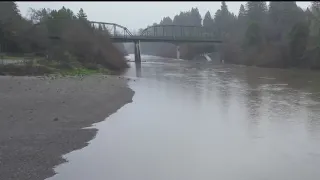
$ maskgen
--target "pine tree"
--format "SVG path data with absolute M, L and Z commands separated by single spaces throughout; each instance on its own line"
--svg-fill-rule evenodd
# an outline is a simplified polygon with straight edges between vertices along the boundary
M 187 16 L 186 19 L 189 19 L 193 22 L 191 22 L 192 24 L 191 25 L 197 26 L 201 26 L 202 24 L 202 19 L 200 14 L 198 8 L 192 8 L 191 11 L 189 18 Z
M 242 31 L 245 26 L 246 28 L 246 11 L 244 5 L 241 4 L 240 7 L 238 15 L 237 24 Z
M 229 16 L 230 13 L 226 4 L 225 1 L 222 1 L 221 4 L 221 15 L 226 17 Z
M 245 42 L 246 46 L 257 46 L 261 45 L 263 38 L 262 40 L 262 35 L 261 28 L 259 24 L 255 22 L 253 22 L 248 26 L 245 36 L 246 36 L 246 40 Z
M 310 26 L 310 32 L 311 36 L 320 36 L 320 2 L 315 1 L 313 2 L 312 2 L 310 10 L 308 16 L 309 14 Z
M 78 18 L 83 20 L 87 20 L 87 16 L 85 12 L 84 12 L 82 8 L 81 8 L 78 13 L 77 16 Z
M 233 14 L 230 13 L 226 4 L 223 0 L 221 4 L 221 9 L 218 10 L 215 15 L 214 22 L 214 26 L 216 30 L 216 32 L 219 36 L 223 37 L 226 35 L 231 33 L 231 31 L 234 31 L 233 26 L 234 26 L 235 18 L 233 15 Z
M 20 19 L 21 17 L 19 9 L 17 7 L 16 3 L 12 1 L 1 1 L 0 4 L 0 21 L 2 21 L 2 23 L 7 23 L 8 21 L 12 21 Z
M 314 11 L 320 11 L 320 1 L 312 1 L 311 6 L 311 10 Z
M 172 25 L 173 22 L 171 18 L 169 17 L 164 17 L 159 24 L 162 25 Z
M 266 20 L 267 10 L 268 9 L 267 6 L 266 2 L 260 1 L 248 1 L 246 4 L 246 8 L 247 16 L 249 23 L 251 22 L 255 22 L 260 24 L 264 24 Z
M 245 8 L 243 4 L 240 5 L 240 6 L 237 20 L 233 21 L 235 22 L 231 24 L 234 26 L 232 28 L 236 30 L 234 32 L 233 30 L 234 40 L 238 42 L 242 41 L 243 38 L 247 27 L 246 18 L 246 13 Z
M 213 28 L 213 20 L 209 11 L 205 14 L 203 21 L 203 26 L 209 28 Z
M 238 19 L 244 19 L 246 15 L 246 12 L 243 4 L 241 4 L 240 7 L 238 17 Z
M 306 21 L 306 14 L 298 7 L 294 1 L 281 2 L 273 1 L 275 2 L 270 2 L 269 7 L 269 11 L 268 15 L 269 19 L 269 23 L 268 25 L 274 29 L 274 33 L 278 34 L 278 39 L 282 39 L 287 38 L 288 33 L 290 32 L 294 25 L 300 22 L 305 21 Z
M 295 66 L 301 65 L 301 60 L 305 52 L 307 43 L 307 39 L 309 34 L 309 29 L 306 23 L 302 22 L 301 23 L 297 23 L 292 29 L 290 33 L 290 52 L 292 59 L 292 65 Z

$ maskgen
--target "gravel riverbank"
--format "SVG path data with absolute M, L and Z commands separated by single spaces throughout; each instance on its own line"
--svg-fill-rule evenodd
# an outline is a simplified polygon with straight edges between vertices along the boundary
M 84 78 L 76 77 L 69 77 L 54 79 L 30 77 L 20 77 L 0 76 L 0 180 L 42 180 L 54 175 L 53 167 L 66 161 L 62 157 L 62 155 L 77 149 L 85 147 L 88 141 L 92 139 L 96 133 L 96 129 L 81 129 L 89 126 L 94 123 L 104 120 L 106 117 L 115 112 L 124 105 L 131 102 L 134 92 L 127 85 L 126 80 L 113 76 L 89 76 Z

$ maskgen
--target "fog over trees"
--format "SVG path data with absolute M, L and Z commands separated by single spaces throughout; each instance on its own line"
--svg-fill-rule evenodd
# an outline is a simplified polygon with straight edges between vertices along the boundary
M 295 67 L 320 68 L 320 2 L 312 2 L 311 6 L 305 10 L 301 9 L 294 1 L 280 2 L 270 2 L 267 6 L 267 2 L 247 2 L 239 7 L 239 14 L 234 14 L 229 11 L 225 2 L 223 1 L 219 10 L 212 14 L 208 11 L 203 18 L 201 16 L 197 8 L 193 8 L 189 11 L 185 12 L 181 12 L 172 19 L 169 17 L 165 17 L 158 23 L 154 23 L 161 25 L 185 25 L 202 26 L 211 29 L 223 42 L 220 48 L 222 57 L 224 61 L 230 63 L 261 66 L 268 67 Z M 149 54 L 171 57 L 176 57 L 175 45 L 167 43 L 142 43 L 142 51 Z M 208 52 L 206 45 L 196 44 L 183 44 L 181 47 L 181 57 L 189 59 L 202 52 Z M 214 47 L 210 47 L 210 51 L 214 51 Z

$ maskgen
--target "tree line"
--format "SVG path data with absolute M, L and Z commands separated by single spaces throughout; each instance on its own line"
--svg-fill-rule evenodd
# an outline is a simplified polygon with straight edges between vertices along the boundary
M 203 20 L 197 8 L 193 8 L 189 11 L 178 14 L 172 19 L 169 17 L 164 17 L 159 24 L 162 25 L 191 25 L 204 27 L 215 33 L 217 37 L 224 41 L 220 48 L 222 57 L 225 62 L 239 64 L 251 65 L 267 67 L 295 67 L 312 68 L 316 69 L 320 68 L 320 2 L 312 2 L 310 7 L 304 10 L 297 6 L 296 2 L 292 1 L 273 1 L 268 4 L 262 1 L 252 1 L 240 6 L 238 16 L 230 12 L 226 3 L 222 1 L 220 9 L 212 16 L 209 11 L 205 15 Z M 175 46 L 165 43 L 142 45 L 142 50 L 157 55 L 175 57 Z M 184 44 L 181 48 L 181 56 L 184 58 L 191 58 L 197 54 L 203 52 L 208 51 L 208 48 L 214 51 L 214 47 L 209 47 L 205 45 L 201 45 Z
M 125 52 L 124 47 L 120 45 L 114 46 L 111 41 L 107 30 L 92 26 L 88 20 L 85 12 L 81 9 L 76 13 L 69 9 L 64 7 L 58 10 L 44 9 L 34 9 L 30 8 L 28 17 L 23 17 L 20 12 L 15 2 L 11 1 L 4 2 L 0 2 L 0 52 L 12 55 L 31 53 L 41 56 L 47 57 L 47 61 L 53 61 L 68 64 L 80 64 L 84 66 L 102 66 L 110 69 L 119 70 L 128 67 L 123 56 Z
M 173 20 L 169 17 L 165 17 L 158 23 L 159 24 L 155 23 L 151 26 L 160 25 L 178 25 L 189 26 L 202 27 L 202 19 L 200 14 L 197 8 L 193 8 L 189 11 L 185 12 L 180 12 L 180 14 L 176 15 Z M 160 43 L 141 43 L 141 48 L 143 52 L 148 54 L 155 55 L 170 57 L 176 57 L 176 46 L 172 44 L 168 43 Z M 214 48 L 214 45 L 200 44 L 182 44 L 180 47 L 181 57 L 189 59 L 193 57 L 194 55 L 199 54 L 207 50 Z M 173 35 L 177 35 L 181 34 L 181 29 L 177 27 L 173 29 L 170 27 L 164 28 L 165 32 L 165 35 L 171 36 Z M 191 35 L 194 33 L 198 33 L 197 30 L 202 28 L 195 28 L 197 29 L 189 28 L 184 28 L 183 32 L 183 36 Z M 159 28 L 155 28 L 157 32 L 160 32 L 164 29 Z M 155 30 L 154 28 L 150 28 L 150 35 Z M 140 28 L 140 33 L 142 30 Z

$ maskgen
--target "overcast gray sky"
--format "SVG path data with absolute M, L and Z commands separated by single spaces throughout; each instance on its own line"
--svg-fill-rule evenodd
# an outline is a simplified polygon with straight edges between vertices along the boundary
M 85 2 L 62 2 L 64 1 L 56 2 L 21 2 L 17 2 L 17 3 L 22 15 L 26 16 L 29 8 L 31 7 L 36 9 L 43 8 L 58 9 L 64 6 L 70 9 L 75 12 L 78 12 L 80 8 L 84 8 L 83 9 L 87 15 L 89 20 L 106 22 L 115 23 L 122 25 L 126 27 L 130 30 L 144 28 L 148 25 L 158 22 L 165 16 L 169 16 L 172 18 L 181 11 L 188 11 L 193 7 L 197 7 L 203 17 L 206 12 L 210 11 L 212 17 L 216 11 L 220 8 L 221 2 L 218 1 L 214 2 L 203 1 L 203 2 L 198 1 L 192 2 L 173 2 L 166 1 L 168 2 L 151 2 L 137 2 L 104 2 L 100 1 L 94 2 L 95 1 Z M 230 11 L 238 15 L 240 4 L 244 4 L 245 2 L 236 1 L 232 2 L 226 2 Z M 310 2 L 297 2 L 298 6 L 302 7 L 303 9 L 307 8 L 310 4 Z

